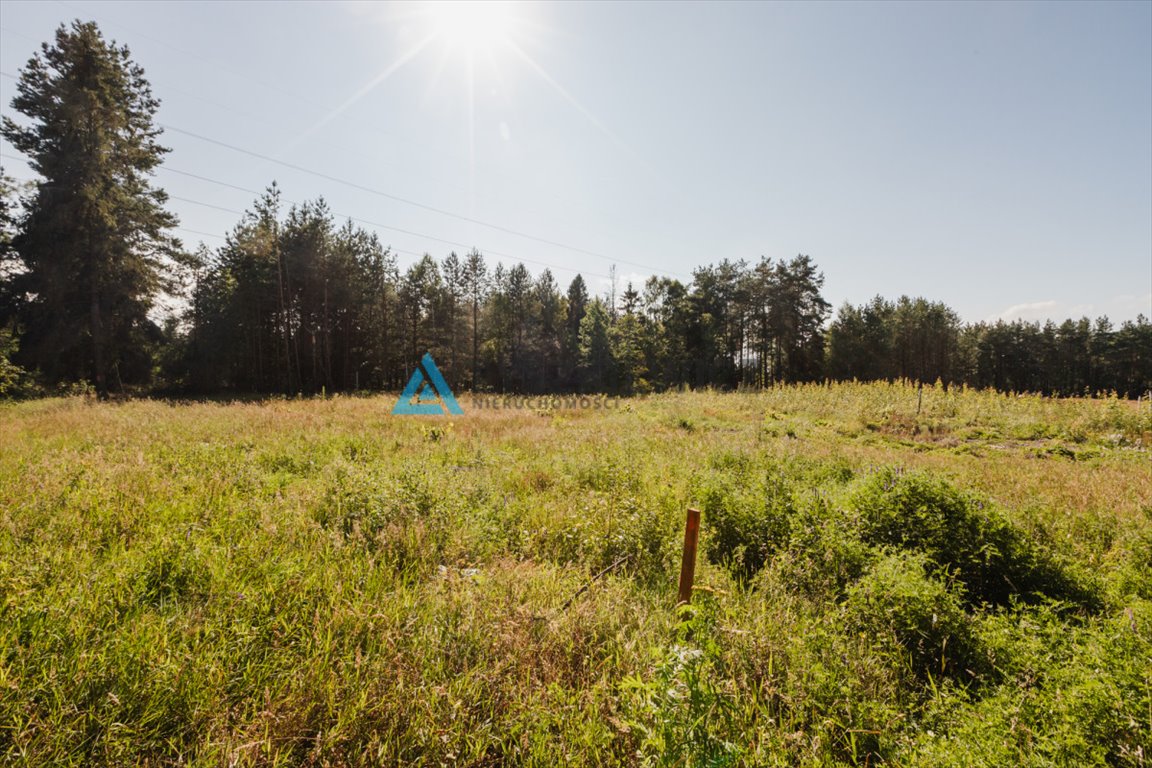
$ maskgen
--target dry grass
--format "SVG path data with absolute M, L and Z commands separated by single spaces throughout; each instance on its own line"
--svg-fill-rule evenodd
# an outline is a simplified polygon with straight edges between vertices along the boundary
M 925 388 L 920 412 L 911 386 L 847 384 L 780 388 L 761 393 L 668 395 L 623 401 L 618 409 L 475 410 L 456 418 L 392 417 L 390 397 L 224 404 L 141 401 L 107 405 L 69 398 L 0 406 L 0 753 L 15 764 L 210 765 L 593 765 L 1070 764 L 1146 765 L 1152 722 L 1152 455 L 1152 413 L 1118 400 L 1060 400 Z M 907 556 L 856 537 L 852 496 L 890 468 L 945 481 L 1009 520 L 1023 545 L 1091 586 L 1096 602 L 1070 606 L 1023 594 L 1010 606 L 959 605 L 954 615 L 985 666 L 971 675 L 923 677 L 904 626 L 927 601 L 962 599 L 963 585 Z M 784 504 L 787 533 L 749 578 L 724 559 L 702 563 L 696 610 L 679 615 L 673 606 L 682 510 L 705 503 L 704 545 L 717 535 L 720 509 L 735 516 L 736 544 L 757 542 L 766 498 Z M 847 596 L 882 563 L 909 601 L 864 618 L 864 635 L 849 621 Z M 625 553 L 629 563 L 560 611 L 590 575 Z

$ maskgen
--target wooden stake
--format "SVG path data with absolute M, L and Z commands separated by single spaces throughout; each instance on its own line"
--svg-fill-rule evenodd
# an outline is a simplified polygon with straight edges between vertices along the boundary
M 700 519 L 700 511 L 689 507 L 687 514 L 679 587 L 678 604 L 691 603 Z

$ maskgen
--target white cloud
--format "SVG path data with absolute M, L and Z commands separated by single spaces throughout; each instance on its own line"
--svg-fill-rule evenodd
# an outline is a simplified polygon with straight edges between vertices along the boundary
M 1076 320 L 1085 316 L 1093 320 L 1101 316 L 1108 316 L 1116 325 L 1127 320 L 1134 320 L 1138 314 L 1142 314 L 1147 318 L 1152 316 L 1152 293 L 1142 295 L 1126 294 L 1112 297 L 1102 301 L 1079 303 L 1070 305 L 1056 300 L 1049 300 L 1021 303 L 1010 306 L 1000 313 L 987 318 L 988 323 L 1000 320 L 1011 322 L 1018 319 L 1028 321 L 1044 321 L 1049 319 L 1058 322 L 1068 318 Z
M 1002 320 L 1008 322 L 1018 319 L 1032 320 L 1043 319 L 1052 316 L 1052 310 L 1058 306 L 1058 302 L 1054 299 L 1035 302 L 1016 304 L 1009 307 L 999 314 L 989 318 L 989 321 Z

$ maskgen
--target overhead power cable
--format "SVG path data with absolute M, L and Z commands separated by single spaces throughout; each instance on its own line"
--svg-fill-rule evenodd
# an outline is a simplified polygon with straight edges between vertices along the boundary
M 333 211 L 332 215 L 337 218 L 350 220 L 361 225 L 388 230 L 430 240 L 465 249 L 472 248 L 468 244 L 387 225 Z M 477 248 L 481 253 L 515 261 L 528 263 L 553 269 L 609 279 L 609 275 L 581 270 L 531 259 L 524 258 L 498 251 Z M 245 212 L 176 195 L 169 195 L 170 199 L 243 216 Z M 390 250 L 419 258 L 424 254 L 388 246 Z M 300 204 L 293 201 L 285 199 L 289 204 Z
M 612 257 L 605 254 L 571 245 L 451 211 L 377 189 L 365 185 L 292 163 L 169 124 L 158 122 L 157 125 L 167 130 L 296 171 L 387 199 L 434 213 L 568 251 L 605 260 L 612 263 L 630 266 L 657 274 L 663 274 L 684 278 L 682 274 L 670 272 L 637 262 Z M 16 80 L 16 76 L 0 70 L 0 75 Z M 567 270 L 571 268 L 553 267 Z
M 551 246 L 616 263 L 624 264 L 657 273 L 669 274 L 663 271 L 644 264 L 611 257 L 601 253 L 570 245 L 450 211 L 386 192 L 322 172 L 311 169 L 209 137 L 164 123 L 157 123 L 162 128 L 209 143 L 299 172 L 336 183 L 387 199 L 431 212 Z
M 363 226 L 386 230 L 441 243 L 463 249 L 469 249 L 475 246 L 462 242 L 431 235 L 333 211 L 332 215 L 337 218 L 350 220 Z M 610 275 L 573 268 L 533 259 L 521 257 L 500 251 L 478 248 L 485 255 L 532 264 L 550 269 L 609 279 Z M 255 195 L 263 194 L 261 191 L 225 182 L 201 175 L 165 166 L 159 166 L 159 170 L 165 171 Z M 244 215 L 245 211 L 176 195 L 168 194 L 169 199 L 240 216 Z M 424 254 L 388 245 L 389 250 L 418 258 Z M 0 157 L 26 163 L 24 158 L 0 152 Z M 180 227 L 176 228 L 186 231 L 213 237 L 224 237 Z M 287 203 L 297 205 L 302 203 L 286 198 L 281 198 Z
M 389 225 L 334 211 L 333 216 L 342 219 L 347 219 L 360 224 L 434 241 L 462 248 L 472 248 L 468 244 Z M 255 195 L 263 194 L 260 191 L 240 186 L 201 175 L 162 165 L 161 170 Z M 486 249 L 477 249 L 488 255 L 529 263 L 547 268 L 580 273 L 580 270 L 532 259 L 528 259 L 499 251 Z M 609 275 L 592 272 L 583 272 L 588 275 L 610 279 Z M 171 196 L 170 197 L 195 204 L 206 205 L 198 202 Z M 391 248 L 397 251 L 417 256 L 422 254 Z M 302 203 L 282 197 L 289 204 L 299 205 Z M 229 212 L 237 213 L 228 209 L 220 209 Z

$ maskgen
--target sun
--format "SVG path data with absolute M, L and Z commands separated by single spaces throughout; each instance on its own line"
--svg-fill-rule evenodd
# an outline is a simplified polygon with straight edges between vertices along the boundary
M 493 49 L 511 41 L 514 23 L 511 4 L 508 0 L 433 0 L 426 5 L 434 36 L 442 39 L 449 48 L 469 52 Z

